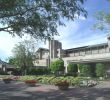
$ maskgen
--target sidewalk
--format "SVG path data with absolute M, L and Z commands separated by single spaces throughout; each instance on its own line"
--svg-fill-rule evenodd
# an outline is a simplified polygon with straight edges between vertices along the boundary
M 100 84 L 100 85 L 93 88 L 78 88 L 70 87 L 68 91 L 64 91 L 58 90 L 56 86 L 48 85 L 43 85 L 37 84 L 36 87 L 30 87 L 26 86 L 23 82 L 13 82 L 9 84 L 4 84 L 1 80 L 0 83 L 0 100 L 110 100 L 110 82 L 104 82 Z

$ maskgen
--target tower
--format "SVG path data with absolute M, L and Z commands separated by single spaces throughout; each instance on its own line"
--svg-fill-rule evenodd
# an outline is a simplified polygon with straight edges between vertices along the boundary
M 52 59 L 57 58 L 61 58 L 62 45 L 61 42 L 60 42 L 57 40 L 51 39 L 53 40 L 49 40 L 49 48 L 50 58 Z

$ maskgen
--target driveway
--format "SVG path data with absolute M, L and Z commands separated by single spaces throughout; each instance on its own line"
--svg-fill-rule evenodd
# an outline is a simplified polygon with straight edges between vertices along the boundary
M 0 100 L 110 100 L 110 82 L 101 82 L 101 84 L 96 86 L 97 87 L 89 88 L 78 88 L 70 87 L 69 90 L 65 91 L 58 90 L 56 86 L 50 85 L 45 85 L 37 84 L 36 87 L 30 87 L 26 86 L 23 82 L 13 82 L 9 84 L 4 84 L 1 80 L 0 82 Z

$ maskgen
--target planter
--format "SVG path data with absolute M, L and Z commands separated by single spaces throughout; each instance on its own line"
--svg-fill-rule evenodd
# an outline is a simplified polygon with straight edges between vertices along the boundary
M 36 86 L 36 83 L 26 83 L 28 87 L 29 86 L 32 87 Z
M 69 86 L 58 86 L 59 90 L 68 90 Z
M 36 86 L 36 82 L 37 83 L 35 80 L 27 80 L 26 79 L 25 84 L 32 87 Z
M 10 79 L 3 79 L 3 82 L 6 84 L 11 83 L 12 80 Z
M 68 90 L 69 86 L 69 82 L 65 81 L 59 81 L 55 83 L 56 87 L 57 85 L 59 89 L 62 90 Z

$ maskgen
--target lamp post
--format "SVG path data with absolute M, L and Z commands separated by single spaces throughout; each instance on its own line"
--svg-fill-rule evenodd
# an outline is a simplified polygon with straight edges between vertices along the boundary
M 51 38 L 48 38 L 49 45 L 49 49 L 48 60 L 48 66 L 50 69 L 51 61 Z

